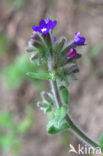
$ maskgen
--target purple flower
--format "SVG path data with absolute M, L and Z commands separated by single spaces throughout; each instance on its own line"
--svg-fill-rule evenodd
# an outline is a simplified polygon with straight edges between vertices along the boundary
M 45 20 L 41 20 L 39 24 L 39 26 L 34 26 L 36 25 L 32 26 L 32 29 L 37 32 L 39 32 L 43 35 L 49 34 L 48 33 L 49 31 L 54 29 L 55 25 L 56 27 L 57 21 L 55 21 L 57 20 L 53 21 L 48 18 L 45 18 Z
M 75 49 L 73 48 L 71 48 L 68 53 L 67 56 L 67 58 L 75 58 L 79 56 L 79 55 Z
M 86 41 L 85 37 L 81 37 L 80 34 L 80 32 L 76 32 L 78 33 L 75 33 L 75 36 L 73 40 L 74 45 L 79 46 L 85 45 L 85 39 Z

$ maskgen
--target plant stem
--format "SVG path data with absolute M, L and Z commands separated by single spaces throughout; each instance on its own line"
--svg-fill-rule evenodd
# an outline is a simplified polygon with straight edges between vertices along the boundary
M 56 80 L 50 80 L 50 83 L 52 91 L 56 104 L 56 105 L 58 109 L 61 105 L 62 107 L 61 98 L 58 92 L 58 89 Z
M 62 106 L 61 98 L 59 94 L 57 84 L 57 80 L 50 80 L 50 82 L 51 90 L 55 100 L 57 108 L 60 108 L 58 107 Z M 49 59 L 48 67 L 49 71 L 52 71 L 53 69 L 53 64 L 52 66 L 53 62 L 50 60 Z
M 74 120 L 73 122 L 69 114 L 67 114 L 66 117 L 66 119 L 68 123 L 69 124 L 71 129 L 81 140 L 87 144 L 89 144 L 91 146 L 97 148 L 95 147 L 99 147 L 98 143 L 97 143 L 86 135 L 85 132 L 82 131 L 74 122 Z
M 95 147 L 99 147 L 98 143 L 97 143 L 86 135 L 74 122 L 74 120 L 73 122 L 69 114 L 67 114 L 65 118 L 68 123 L 69 124 L 71 129 L 81 140 L 87 144 L 89 144 L 91 146 L 97 148 Z M 61 98 L 59 94 L 58 88 L 57 85 L 57 80 L 50 80 L 51 89 L 56 103 L 57 108 L 63 105 Z M 52 63 L 49 62 L 48 66 L 49 70 L 53 70 Z

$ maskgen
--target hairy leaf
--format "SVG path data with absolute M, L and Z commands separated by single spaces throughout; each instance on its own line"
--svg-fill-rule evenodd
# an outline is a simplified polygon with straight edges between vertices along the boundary
M 64 118 L 66 115 L 67 111 L 67 107 L 65 106 L 63 106 L 58 109 L 56 109 L 55 114 L 55 126 L 58 127 L 59 127 L 59 126 L 61 122 Z
M 55 110 L 54 117 L 54 119 L 50 121 L 49 122 L 47 126 L 47 130 L 49 134 L 56 134 L 70 127 L 69 126 L 68 124 L 64 119 L 66 115 L 67 111 L 67 107 L 65 106 L 63 106 Z
M 64 86 L 60 86 L 60 88 L 59 89 L 65 104 L 68 104 L 69 100 L 69 93 L 66 87 Z
M 52 120 L 48 123 L 47 128 L 47 130 L 49 134 L 56 134 L 61 132 L 70 127 L 69 126 L 66 122 L 64 122 L 62 123 L 59 128 L 55 127 L 54 125 L 54 121 Z
M 29 72 L 26 74 L 32 78 L 39 79 L 52 79 L 52 75 L 45 73 L 37 73 Z

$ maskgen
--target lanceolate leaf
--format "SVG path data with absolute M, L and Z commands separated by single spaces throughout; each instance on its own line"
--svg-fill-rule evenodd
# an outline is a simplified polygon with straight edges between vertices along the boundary
M 32 78 L 39 79 L 52 79 L 52 75 L 45 73 L 35 73 L 29 72 L 26 74 Z
M 67 107 L 65 106 L 63 106 L 58 109 L 56 109 L 55 114 L 55 127 L 59 127 L 59 126 L 61 122 L 64 118 L 66 115 L 67 111 Z
M 58 110 L 57 108 L 54 114 L 55 116 L 53 120 L 49 121 L 48 125 L 47 126 L 47 130 L 49 134 L 56 134 L 68 128 L 69 128 L 69 126 L 67 122 L 66 123 L 65 118 L 67 111 L 67 107 L 65 106 L 60 107 Z
M 69 100 L 69 93 L 66 87 L 64 86 L 60 86 L 60 88 L 59 89 L 65 104 L 68 104 Z
M 65 122 L 61 124 L 59 128 L 56 128 L 54 125 L 53 121 L 51 121 L 48 123 L 47 130 L 49 134 L 56 134 L 61 132 L 70 127 L 69 126 L 66 122 Z

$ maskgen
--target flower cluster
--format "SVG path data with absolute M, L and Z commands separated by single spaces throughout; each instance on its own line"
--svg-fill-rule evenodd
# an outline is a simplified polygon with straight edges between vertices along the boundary
M 57 23 L 56 19 L 55 21 L 53 21 L 48 18 L 44 19 L 46 20 L 41 20 L 39 24 L 39 26 L 37 26 L 33 25 L 32 27 L 33 31 L 38 32 L 43 35 L 45 36 L 46 35 L 52 30 L 53 30 Z M 74 40 L 73 38 L 73 43 L 71 48 L 67 54 L 67 58 L 73 58 L 71 59 L 78 57 L 78 55 L 79 55 L 74 47 L 79 46 L 81 46 L 85 45 L 85 37 L 81 37 L 80 34 L 80 32 L 76 32 L 75 35 Z M 55 36 L 53 40 L 55 44 L 56 41 L 56 37 Z M 32 38 L 35 38 L 35 36 L 32 36 Z
M 80 32 L 76 32 L 74 38 L 71 42 L 67 42 L 67 39 L 64 37 L 63 36 L 58 39 L 54 36 L 53 31 L 54 27 L 56 26 L 57 22 L 56 20 L 52 21 L 51 19 L 47 18 L 43 20 L 42 19 L 39 23 L 39 26 L 34 25 L 32 26 L 33 32 L 33 33 L 29 42 L 28 43 L 27 51 L 31 53 L 31 57 L 30 58 L 31 62 L 37 61 L 37 63 L 42 64 L 40 63 L 47 62 L 48 62 L 49 58 L 51 59 L 51 56 L 53 61 L 53 65 L 55 72 L 56 76 L 60 77 L 63 81 L 67 80 L 69 76 L 79 71 L 76 61 L 73 61 L 81 57 L 81 54 L 76 51 L 76 47 L 78 46 L 82 46 L 86 45 L 85 42 L 85 37 L 80 36 Z

